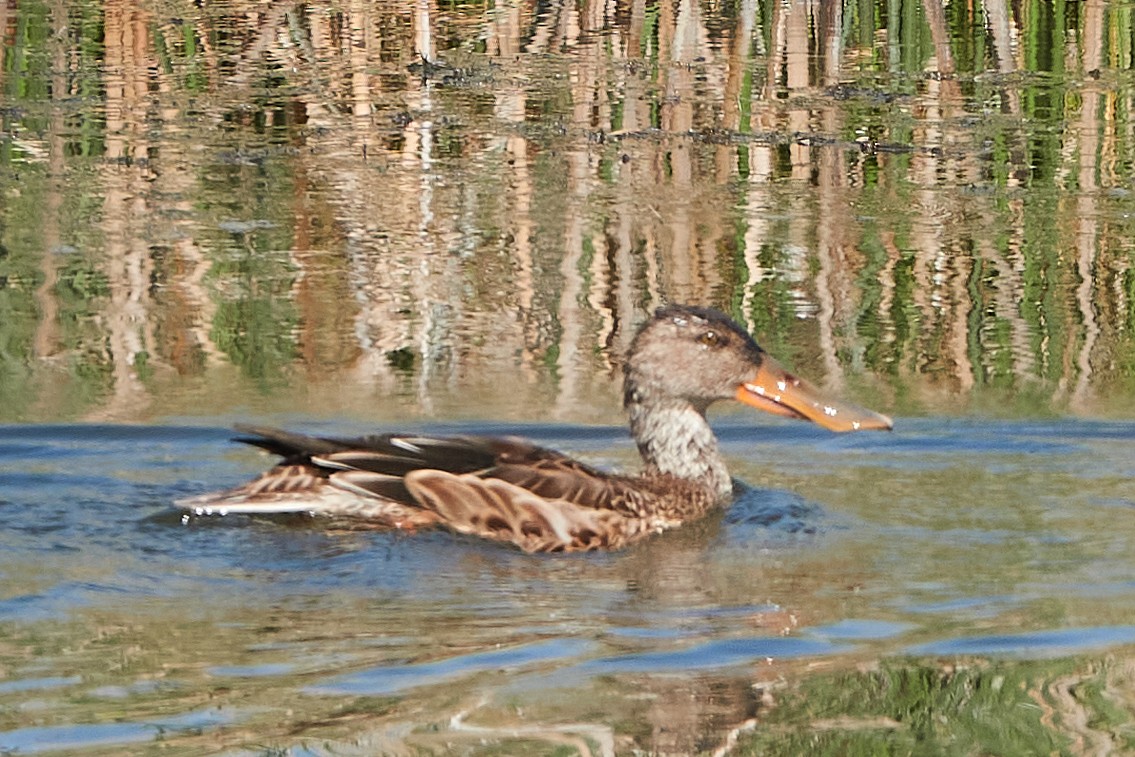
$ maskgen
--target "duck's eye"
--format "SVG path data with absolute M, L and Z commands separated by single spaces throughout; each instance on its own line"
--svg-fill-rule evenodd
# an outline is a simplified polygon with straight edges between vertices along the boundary
M 697 340 L 700 344 L 706 347 L 715 348 L 722 344 L 722 338 L 720 334 L 715 331 L 709 330 L 710 331 L 705 331 L 698 335 Z

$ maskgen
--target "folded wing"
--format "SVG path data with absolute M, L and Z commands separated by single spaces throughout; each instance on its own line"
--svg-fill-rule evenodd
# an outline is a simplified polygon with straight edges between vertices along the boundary
M 240 427 L 238 441 L 256 446 L 282 457 L 281 462 L 262 476 L 236 489 L 180 501 L 182 507 L 200 512 L 269 513 L 302 512 L 363 520 L 371 527 L 415 528 L 439 524 L 460 532 L 513 543 L 527 551 L 574 551 L 618 547 L 659 526 L 641 519 L 649 504 L 650 493 L 632 485 L 632 479 L 605 474 L 554 451 L 517 438 L 396 434 L 348 438 L 312 437 L 264 427 Z

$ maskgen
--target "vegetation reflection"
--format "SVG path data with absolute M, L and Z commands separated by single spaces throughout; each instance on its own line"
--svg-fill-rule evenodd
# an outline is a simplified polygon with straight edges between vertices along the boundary
M 6 418 L 135 417 L 174 410 L 185 388 L 228 382 L 233 398 L 267 392 L 284 403 L 296 371 L 384 392 L 409 411 L 477 376 L 521 372 L 525 393 L 572 413 L 604 378 L 646 309 L 666 300 L 728 305 L 774 350 L 835 383 L 890 396 L 897 409 L 1016 407 L 1025 412 L 1129 412 L 1135 350 L 1131 229 L 1131 7 L 1103 2 L 949 5 L 925 2 L 662 4 L 639 1 L 617 6 L 421 5 L 412 13 L 393 0 L 372 6 L 279 5 L 266 12 L 241 5 L 25 4 L 5 11 L 3 183 L 3 383 Z M 407 385 L 397 377 L 409 354 L 417 379 Z

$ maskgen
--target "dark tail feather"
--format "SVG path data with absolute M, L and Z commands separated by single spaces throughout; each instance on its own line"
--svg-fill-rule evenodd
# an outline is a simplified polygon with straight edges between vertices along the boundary
M 328 454 L 343 450 L 346 446 L 332 440 L 298 434 L 270 427 L 237 424 L 234 429 L 243 435 L 233 437 L 233 441 L 258 447 L 285 459 L 304 458 L 313 455 Z

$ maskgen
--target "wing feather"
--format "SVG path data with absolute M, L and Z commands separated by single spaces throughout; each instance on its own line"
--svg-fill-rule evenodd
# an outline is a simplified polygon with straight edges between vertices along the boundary
M 568 502 L 581 507 L 615 511 L 629 517 L 641 517 L 648 508 L 653 494 L 640 488 L 640 479 L 602 473 L 570 461 L 571 465 L 548 464 L 537 466 L 499 464 L 489 475 L 527 490 L 541 497 Z
M 354 468 L 395 475 L 422 468 L 436 469 L 454 473 L 468 473 L 490 469 L 500 462 L 523 464 L 567 460 L 563 455 L 515 437 L 437 436 L 406 434 L 375 435 L 355 438 L 326 438 L 303 435 L 272 428 L 245 426 L 237 426 L 238 431 L 246 436 L 236 437 L 236 441 L 260 447 L 283 458 L 285 462 L 311 462 L 328 468 L 342 470 Z
M 329 478 L 331 485 L 362 496 L 384 499 L 412 506 L 414 502 L 401 476 L 390 475 L 357 470 L 346 470 L 333 473 Z
M 528 552 L 580 551 L 621 546 L 638 534 L 637 524 L 617 512 L 586 507 L 564 500 L 545 499 L 524 488 L 500 479 L 485 479 L 474 476 L 422 470 L 406 476 L 407 488 L 417 501 L 438 515 L 447 526 L 459 532 L 513 543 Z

